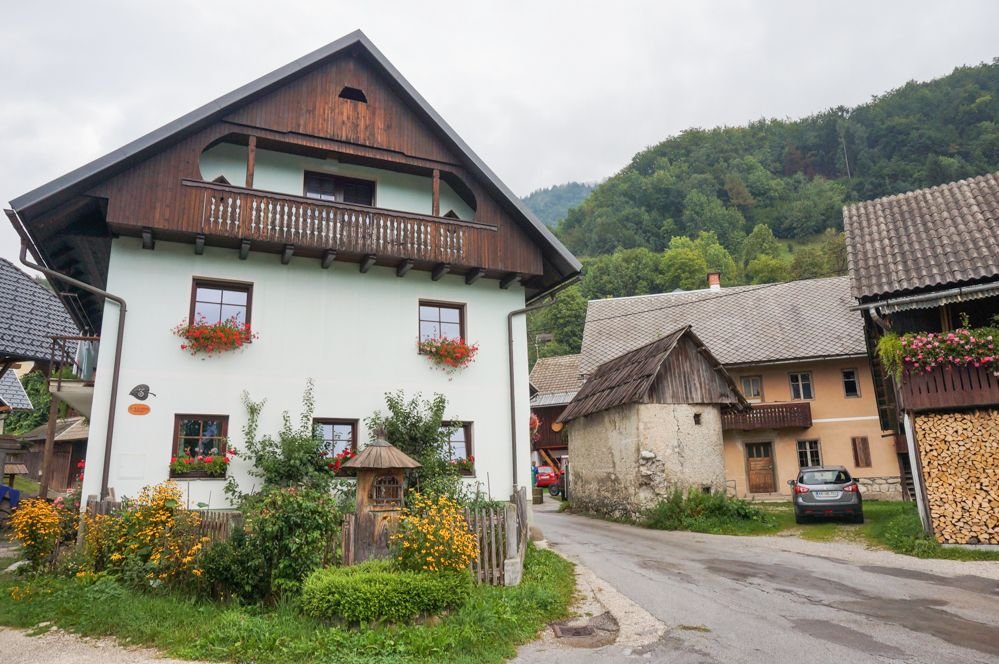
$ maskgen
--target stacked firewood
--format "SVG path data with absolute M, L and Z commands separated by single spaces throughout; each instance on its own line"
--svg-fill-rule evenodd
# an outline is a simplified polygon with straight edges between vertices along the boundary
M 966 412 L 922 414 L 915 417 L 915 428 L 934 533 L 939 541 L 946 543 L 973 544 L 999 544 L 999 409 Z

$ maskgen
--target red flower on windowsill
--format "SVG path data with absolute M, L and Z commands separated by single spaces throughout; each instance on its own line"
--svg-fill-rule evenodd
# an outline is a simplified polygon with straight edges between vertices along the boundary
M 221 353 L 239 349 L 259 336 L 251 331 L 250 325 L 242 323 L 235 317 L 213 324 L 207 323 L 206 319 L 199 316 L 195 322 L 189 323 L 185 320 L 172 329 L 173 333 L 186 341 L 179 347 L 193 355 Z
M 456 338 L 437 337 L 418 341 L 418 350 L 439 368 L 449 373 L 465 368 L 473 362 L 479 349 L 477 344 L 469 344 L 464 339 Z

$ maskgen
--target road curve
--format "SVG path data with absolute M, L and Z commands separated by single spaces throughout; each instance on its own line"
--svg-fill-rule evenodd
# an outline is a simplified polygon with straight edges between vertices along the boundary
M 566 649 L 539 642 L 521 648 L 516 661 L 548 664 L 626 661 L 705 663 L 810 663 L 925 662 L 935 664 L 998 663 L 999 654 L 999 563 L 958 564 L 947 561 L 922 561 L 840 544 L 807 546 L 809 553 L 788 550 L 777 538 L 732 537 L 655 531 L 552 511 L 538 511 L 535 520 L 554 550 L 591 569 L 597 576 L 667 625 L 667 630 L 661 639 L 636 651 L 610 645 L 596 650 Z

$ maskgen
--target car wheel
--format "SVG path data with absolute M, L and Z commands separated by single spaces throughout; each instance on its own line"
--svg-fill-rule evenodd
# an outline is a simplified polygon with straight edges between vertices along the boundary
M 558 497 L 560 494 L 560 490 L 558 485 L 550 485 L 548 488 L 549 494 L 553 497 Z
M 851 518 L 852 523 L 859 524 L 863 524 L 865 520 L 863 513 L 855 515 Z
M 795 523 L 798 524 L 803 524 L 807 522 L 807 517 L 804 516 L 797 513 L 795 513 Z

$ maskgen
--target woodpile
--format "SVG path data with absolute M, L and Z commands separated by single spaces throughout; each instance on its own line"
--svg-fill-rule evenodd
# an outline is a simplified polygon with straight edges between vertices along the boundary
M 917 414 L 914 423 L 931 519 L 936 538 L 942 543 L 975 544 L 999 544 L 999 409 L 966 412 Z

